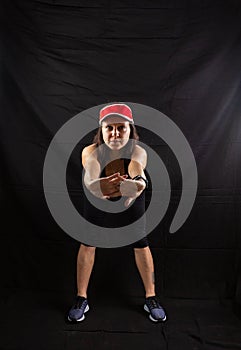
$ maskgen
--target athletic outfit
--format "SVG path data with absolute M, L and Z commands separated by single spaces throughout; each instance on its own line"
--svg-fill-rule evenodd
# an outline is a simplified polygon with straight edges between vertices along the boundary
M 146 236 L 145 223 L 145 191 L 142 191 L 141 195 L 137 197 L 132 205 L 119 213 L 109 213 L 105 211 L 102 211 L 93 206 L 89 200 L 85 201 L 86 205 L 85 206 L 84 215 L 86 219 L 97 226 L 113 228 L 130 225 L 130 224 L 135 222 L 136 234 L 132 237 L 144 237 L 129 246 L 135 248 L 146 248 L 149 244 Z M 100 110 L 99 119 L 99 124 L 100 126 L 107 116 L 116 115 L 126 120 L 131 124 L 134 124 L 131 108 L 127 105 L 122 103 L 116 103 L 106 106 Z M 163 323 L 166 319 L 166 315 L 164 310 L 154 295 L 145 299 L 144 310 L 148 312 L 150 320 L 154 322 L 162 321 Z M 68 320 L 72 322 L 84 321 L 85 313 L 89 310 L 88 299 L 82 296 L 77 296 L 75 301 L 68 314 Z M 124 174 L 128 174 L 128 178 L 131 178 L 128 173 L 128 167 L 130 160 L 126 158 L 123 158 L 124 164 Z M 123 197 L 115 197 L 108 199 L 111 201 L 116 201 Z M 105 168 L 99 177 L 106 177 Z M 103 203 L 103 199 L 97 199 L 96 196 L 94 202 L 98 200 Z M 114 169 L 116 173 L 118 171 Z
M 141 223 L 137 226 L 139 233 L 143 238 L 134 243 L 130 244 L 131 247 L 136 248 L 144 248 L 148 246 L 148 240 L 146 236 L 145 219 L 145 191 L 143 191 L 140 196 L 137 197 L 134 202 L 130 207 L 119 213 L 112 213 L 104 212 L 92 205 L 90 201 L 86 200 L 84 211 L 84 217 L 90 222 L 94 224 L 102 227 L 115 228 L 124 226 L 129 225 L 137 220 L 142 217 Z M 124 165 L 124 172 L 128 175 L 128 179 L 132 179 L 131 178 L 128 173 L 128 167 L 130 160 L 125 158 L 123 159 Z M 108 200 L 113 201 L 118 201 L 121 197 L 113 197 Z M 101 173 L 100 177 L 106 177 L 105 167 Z M 97 199 L 95 196 L 94 200 L 99 202 L 101 208 L 101 202 L 104 199 Z M 95 195 L 90 194 L 91 197 Z M 87 246 L 87 244 L 83 244 Z

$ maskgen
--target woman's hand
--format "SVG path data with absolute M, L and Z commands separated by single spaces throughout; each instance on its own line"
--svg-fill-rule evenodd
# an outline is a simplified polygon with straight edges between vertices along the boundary
M 127 179 L 128 175 L 120 175 L 120 173 L 116 173 L 107 177 L 99 178 L 94 180 L 89 184 L 88 188 L 92 194 L 99 198 L 104 199 L 108 199 L 112 197 L 124 196 L 128 197 L 124 204 L 127 207 L 140 195 L 147 185 L 141 180 L 135 181 L 137 180 Z
M 137 180 L 139 181 L 129 179 L 125 179 L 127 180 L 122 181 L 120 185 L 120 191 L 122 196 L 124 196 L 128 197 L 126 201 L 125 202 L 125 206 L 128 207 L 142 192 L 145 189 L 146 185 L 142 180 Z
M 111 197 L 121 196 L 122 195 L 120 191 L 120 184 L 124 181 L 125 181 L 128 176 L 129 175 L 120 175 L 120 173 L 115 173 L 115 174 L 105 177 L 94 180 L 90 183 L 88 187 L 91 193 L 95 195 L 96 197 L 104 199 L 107 199 Z

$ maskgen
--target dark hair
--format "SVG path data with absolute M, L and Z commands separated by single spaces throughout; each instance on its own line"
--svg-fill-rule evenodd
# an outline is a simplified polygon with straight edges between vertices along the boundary
M 126 144 L 124 148 L 124 152 L 123 156 L 129 158 L 132 154 L 134 150 L 135 144 L 136 146 L 138 139 L 139 141 L 139 136 L 135 127 L 133 124 L 129 124 L 130 126 L 130 135 L 128 143 Z M 107 156 L 110 151 L 108 147 L 109 146 L 106 146 L 103 139 L 102 128 L 101 126 L 100 126 L 93 140 L 93 144 L 94 142 L 98 148 L 100 145 L 104 145 L 106 147 L 101 147 L 101 148 L 98 153 L 98 157 L 102 158 L 103 157 Z

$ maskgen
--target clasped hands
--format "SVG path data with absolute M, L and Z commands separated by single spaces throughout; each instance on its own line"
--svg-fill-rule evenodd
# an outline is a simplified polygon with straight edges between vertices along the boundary
M 124 204 L 127 207 L 138 197 L 145 188 L 145 183 L 141 180 L 135 181 L 137 180 L 128 179 L 128 175 L 120 175 L 120 173 L 115 173 L 115 174 L 105 177 L 97 179 L 92 182 L 92 186 L 88 189 L 96 196 L 103 199 L 108 199 L 114 197 L 123 196 L 128 197 Z

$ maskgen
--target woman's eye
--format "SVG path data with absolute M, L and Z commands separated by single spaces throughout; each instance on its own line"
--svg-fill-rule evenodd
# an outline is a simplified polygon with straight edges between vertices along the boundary
M 120 131 L 125 131 L 126 130 L 125 126 L 119 126 L 118 129 Z
M 108 130 L 112 130 L 114 128 L 112 126 L 108 125 L 107 128 Z

